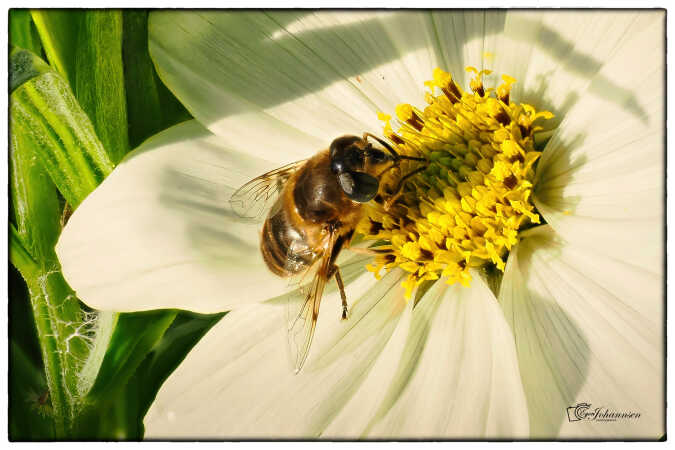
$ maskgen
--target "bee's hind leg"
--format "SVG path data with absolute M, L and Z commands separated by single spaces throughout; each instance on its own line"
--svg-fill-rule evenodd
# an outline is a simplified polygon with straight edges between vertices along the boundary
M 333 265 L 330 270 L 330 274 L 335 276 L 335 279 L 338 286 L 342 302 L 342 309 L 341 320 L 346 320 L 348 317 L 348 309 L 347 300 L 345 292 L 344 285 L 340 272 L 338 265 Z

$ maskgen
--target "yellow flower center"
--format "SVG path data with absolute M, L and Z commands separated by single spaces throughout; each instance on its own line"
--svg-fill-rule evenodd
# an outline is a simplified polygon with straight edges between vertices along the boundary
M 403 284 L 409 297 L 415 287 L 425 281 L 446 277 L 449 284 L 458 282 L 467 287 L 471 283 L 470 268 L 493 265 L 503 272 L 505 255 L 518 241 L 518 230 L 529 223 L 539 223 L 540 219 L 531 202 L 533 166 L 541 154 L 534 148 L 534 133 L 543 128 L 532 123 L 539 118 L 549 119 L 554 116 L 548 111 L 538 112 L 530 105 L 510 101 L 510 87 L 516 80 L 506 75 L 502 76 L 503 83 L 495 89 L 486 89 L 481 78 L 491 72 L 468 67 L 467 71 L 476 73 L 470 84 L 471 92 L 465 92 L 456 84 L 449 73 L 435 68 L 432 80 L 425 83 L 430 89 L 425 98 L 428 105 L 423 112 L 408 104 L 397 105 L 396 114 L 400 123 L 394 132 L 391 116 L 380 113 L 379 117 L 384 123 L 384 133 L 400 154 L 426 158 L 428 164 L 408 160 L 398 168 L 385 172 L 381 179 L 382 191 L 386 195 L 367 205 L 367 214 L 356 229 L 368 239 L 378 240 L 381 244 L 373 249 L 378 253 L 373 264 L 366 267 L 378 277 L 381 271 L 399 267 L 410 273 Z

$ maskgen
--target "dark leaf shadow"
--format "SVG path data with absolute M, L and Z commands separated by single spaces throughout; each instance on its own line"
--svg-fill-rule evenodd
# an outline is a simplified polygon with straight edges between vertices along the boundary
M 428 37 L 406 16 L 393 13 L 385 16 L 369 18 L 358 22 L 290 32 L 295 23 L 301 23 L 313 12 L 300 10 L 258 12 L 243 12 L 223 15 L 214 27 L 207 27 L 207 23 L 211 24 L 209 16 L 203 16 L 204 28 L 194 31 L 186 29 L 188 38 L 197 51 L 213 52 L 213 48 L 204 43 L 220 42 L 224 44 L 216 49 L 214 56 L 225 62 L 218 71 L 198 75 L 243 99 L 246 106 L 232 106 L 224 115 L 235 115 L 252 106 L 263 109 L 282 104 L 311 93 L 315 93 L 335 82 L 345 79 L 356 85 L 360 75 L 428 45 Z M 631 89 L 619 85 L 603 75 L 597 74 L 605 62 L 575 49 L 574 43 L 553 29 L 539 24 L 523 15 L 512 15 L 514 33 L 511 37 L 517 40 L 532 41 L 527 30 L 539 27 L 538 39 L 534 44 L 538 49 L 561 61 L 563 69 L 593 81 L 586 93 L 618 104 L 641 120 L 646 121 L 646 114 Z M 434 53 L 439 64 L 449 64 L 442 49 L 455 45 L 460 46 L 476 38 L 492 36 L 503 32 L 506 16 L 502 11 L 483 11 L 482 26 L 466 27 L 462 42 L 440 42 L 436 32 Z M 421 14 L 422 22 L 435 31 L 441 12 L 434 11 Z M 560 118 L 579 98 L 571 93 L 564 106 L 557 114 Z M 193 60 L 188 56 L 181 63 L 187 67 L 198 67 L 198 59 Z M 393 30 L 406 35 L 405 40 L 393 41 L 390 36 Z M 464 67 L 444 67 L 457 74 L 464 75 Z M 172 52 L 171 43 L 155 42 L 167 52 Z M 476 65 L 482 61 L 462 61 L 462 65 Z M 527 100 L 538 102 L 536 96 L 527 96 Z M 383 79 L 389 75 L 383 70 L 380 75 Z M 463 12 L 448 11 L 453 14 L 467 14 Z
M 563 198 L 564 187 L 573 181 L 575 172 L 587 162 L 588 158 L 586 154 L 578 155 L 572 160 L 572 150 L 582 146 L 587 136 L 585 133 L 579 133 L 573 137 L 564 140 L 558 137 L 551 138 L 544 148 L 542 156 L 535 166 L 536 177 L 533 191 L 534 197 L 549 205 L 554 205 L 558 208 L 562 208 L 569 214 L 574 214 L 581 197 L 577 195 Z M 523 92 L 523 99 L 515 99 L 515 101 L 524 101 L 535 107 L 538 111 L 547 110 L 553 113 L 554 117 L 548 120 L 540 120 L 535 124 L 542 126 L 546 130 L 555 130 L 578 99 L 579 95 L 574 92 L 570 92 L 560 106 L 555 107 L 547 94 L 552 71 L 538 75 L 536 84 Z M 552 168 L 564 167 L 566 171 L 553 173 Z M 542 158 L 548 158 L 547 164 L 542 164 Z M 550 179 L 555 176 L 555 180 Z
M 234 190 L 228 187 L 217 185 L 208 181 L 191 176 L 174 169 L 169 169 L 164 174 L 165 180 L 161 183 L 168 188 L 160 195 L 160 201 L 172 209 L 184 211 L 184 217 L 188 218 L 186 233 L 195 249 L 215 260 L 227 259 L 233 248 L 238 252 L 259 252 L 258 248 L 252 245 L 238 234 L 224 227 L 227 222 L 232 222 L 236 217 L 229 205 L 229 197 Z M 251 226 L 251 232 L 256 233 L 255 228 Z
M 433 298 L 426 299 L 415 306 L 414 318 L 416 326 L 412 327 L 398 365 L 396 373 L 378 409 L 371 419 L 363 434 L 367 435 L 380 419 L 386 415 L 390 406 L 395 403 L 396 399 L 410 382 L 418 369 L 420 360 L 428 342 L 428 337 L 431 331 L 434 316 L 441 305 L 441 299 L 445 289 L 433 293 Z
M 259 254 L 258 246 L 252 243 L 251 235 L 257 236 L 258 228 L 256 223 L 245 223 L 235 214 L 230 205 L 229 200 L 234 189 L 227 180 L 235 173 L 251 174 L 254 170 L 254 159 L 244 158 L 238 153 L 225 151 L 220 147 L 202 142 L 193 154 L 191 160 L 181 167 L 178 161 L 169 163 L 162 170 L 157 182 L 161 187 L 158 200 L 169 209 L 178 212 L 177 219 L 184 222 L 185 235 L 196 251 L 215 264 L 219 261 L 228 261 L 235 254 L 242 255 Z M 206 164 L 212 174 L 205 178 L 199 176 L 193 168 Z M 134 157 L 156 148 L 150 141 L 146 147 L 132 154 Z M 216 175 L 222 170 L 222 177 Z
M 336 25 L 290 33 L 295 23 L 301 24 L 313 12 L 293 10 L 289 11 L 269 11 L 251 14 L 247 12 L 225 14 L 211 22 L 211 16 L 201 16 L 204 26 L 197 30 L 185 30 L 189 44 L 194 46 L 196 51 L 214 52 L 209 43 L 220 42 L 224 44 L 215 50 L 214 57 L 224 62 L 219 71 L 199 74 L 225 90 L 243 98 L 248 106 L 255 105 L 263 110 L 321 90 L 335 82 L 346 79 L 356 85 L 360 82 L 358 76 L 412 52 L 428 46 L 427 36 L 415 28 L 408 16 L 393 13 L 367 19 L 354 23 Z M 466 39 L 474 39 L 486 34 L 498 33 L 503 27 L 503 23 L 494 23 L 490 29 L 479 28 L 469 29 Z M 199 56 L 195 54 L 195 60 L 186 54 L 180 64 L 188 67 L 198 67 Z M 404 31 L 406 38 L 394 41 L 390 36 L 393 30 Z M 173 43 L 155 41 L 155 45 L 164 47 L 164 51 L 171 52 Z M 422 14 L 422 20 L 428 24 L 428 30 L 433 28 L 431 14 Z M 232 115 L 242 112 L 233 106 L 225 114 Z M 384 79 L 391 76 L 383 71 L 379 75 Z M 436 50 L 438 61 L 443 60 Z M 433 67 L 429 67 L 430 77 Z
M 533 191 L 535 202 L 540 201 L 548 206 L 561 211 L 565 214 L 574 215 L 577 207 L 581 200 L 581 195 L 565 195 L 565 187 L 574 180 L 576 172 L 582 168 L 588 160 L 587 154 L 578 155 L 572 160 L 572 150 L 583 145 L 586 135 L 581 133 L 568 140 L 557 139 L 555 143 L 548 145 L 544 152 L 555 152 L 545 164 L 540 162 L 535 169 L 538 171 Z M 565 167 L 565 171 L 553 173 L 553 168 Z M 543 219 L 548 221 L 544 214 Z
M 527 301 L 529 316 L 520 320 L 531 320 L 530 327 L 533 335 L 514 335 L 519 355 L 522 351 L 522 340 L 529 340 L 527 347 L 533 345 L 532 339 L 536 339 L 540 345 L 537 364 L 540 370 L 524 369 L 521 365 L 521 375 L 530 412 L 531 437 L 549 438 L 557 436 L 564 420 L 567 420 L 566 408 L 575 405 L 577 401 L 584 401 L 589 399 L 578 399 L 577 395 L 584 383 L 588 373 L 590 357 L 590 349 L 586 338 L 580 329 L 568 315 L 553 300 L 532 295 Z M 541 389 L 533 389 L 536 385 Z
M 540 120 L 538 124 L 543 126 L 547 130 L 558 127 L 568 112 L 580 98 L 579 93 L 572 91 L 568 92 L 564 100 L 560 106 L 554 106 L 552 101 L 547 93 L 550 86 L 550 79 L 553 74 L 553 70 L 537 75 L 535 85 L 526 87 L 521 98 L 515 100 L 519 102 L 525 102 L 535 107 L 539 111 L 546 110 L 553 113 L 555 117 L 544 121 Z
M 598 73 L 603 66 L 604 62 L 585 53 L 580 52 L 574 48 L 574 43 L 564 38 L 560 33 L 546 26 L 542 26 L 538 35 L 538 39 L 535 44 L 541 50 L 557 60 L 562 62 L 561 67 L 586 79 L 593 80 L 586 94 L 594 95 L 610 102 L 615 103 L 639 119 L 644 123 L 648 123 L 646 111 L 641 107 L 633 90 L 619 85 L 605 76 Z M 515 39 L 525 41 L 531 39 L 527 30 L 537 26 L 535 22 L 525 16 L 513 16 L 516 25 L 512 28 L 517 32 L 521 30 L 521 34 L 512 35 Z M 566 112 L 580 98 L 576 97 L 568 97 L 565 108 L 562 112 Z M 560 14 L 573 14 L 574 12 L 561 12 Z M 528 99 L 536 97 L 527 97 Z

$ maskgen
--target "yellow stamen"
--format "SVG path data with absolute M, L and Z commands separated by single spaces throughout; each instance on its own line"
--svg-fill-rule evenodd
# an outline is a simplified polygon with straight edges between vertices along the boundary
M 457 85 L 450 74 L 438 68 L 433 71 L 433 79 L 424 84 L 431 90 L 426 95 L 427 106 L 422 112 L 408 104 L 398 105 L 395 112 L 402 125 L 397 131 L 392 128 L 390 115 L 379 113 L 378 118 L 384 122 L 384 133 L 400 154 L 425 158 L 428 162 L 426 169 L 407 179 L 396 201 L 392 201 L 394 190 L 402 176 L 420 167 L 420 162 L 404 160 L 399 170 L 386 172 L 380 184 L 380 194 L 391 202 L 387 209 L 374 202 L 367 204 L 367 215 L 356 230 L 372 240 L 383 240 L 388 243 L 367 268 L 379 277 L 381 271 L 399 267 L 409 273 L 404 285 L 408 299 L 416 287 L 426 280 L 447 277 L 447 282 L 470 286 L 469 268 L 493 265 L 503 272 L 508 251 L 518 242 L 518 230 L 529 223 L 540 223 L 540 218 L 531 202 L 533 168 L 540 154 L 534 147 L 533 133 L 542 127 L 532 125 L 537 119 L 550 119 L 553 115 L 546 111 L 537 112 L 531 105 L 510 102 L 510 90 L 516 80 L 506 75 L 502 76 L 503 83 L 496 89 L 484 89 L 482 78 L 491 71 L 468 67 L 467 71 L 477 74 L 471 82 L 472 93 L 465 92 Z

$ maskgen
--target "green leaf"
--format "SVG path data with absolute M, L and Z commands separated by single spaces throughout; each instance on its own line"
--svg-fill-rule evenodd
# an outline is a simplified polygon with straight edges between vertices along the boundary
M 33 53 L 27 50 L 23 50 L 18 47 L 13 47 L 10 54 L 9 67 L 9 88 L 10 94 L 18 87 L 31 79 L 49 71 L 49 66 Z
M 75 95 L 81 106 L 93 123 L 98 136 L 113 163 L 117 164 L 129 150 L 127 127 L 127 118 L 122 55 L 122 12 L 118 10 L 86 10 L 72 13 L 82 15 L 77 42 L 77 51 L 75 55 Z
M 77 51 L 77 42 L 81 15 L 74 10 L 56 9 L 31 10 L 32 18 L 38 32 L 48 61 L 62 76 L 66 78 L 71 86 L 75 86 L 75 55 Z
M 20 272 L 24 278 L 35 278 L 40 272 L 40 268 L 38 264 L 26 248 L 20 235 L 16 228 L 13 224 L 9 224 L 9 258 L 12 263 Z
M 40 56 L 42 49 L 39 36 L 32 20 L 29 10 L 23 9 L 11 9 L 9 12 L 9 39 L 10 45 L 21 47 L 26 49 Z
M 32 13 L 49 61 L 56 70 L 67 79 L 79 103 L 92 122 L 99 138 L 113 163 L 119 162 L 129 149 L 128 141 L 126 103 L 122 55 L 122 12 L 117 10 L 38 10 Z
M 9 161 L 10 187 L 10 196 L 11 202 L 14 207 L 14 221 L 16 225 L 18 234 L 28 247 L 29 253 L 45 268 L 52 266 L 56 263 L 56 256 L 54 250 L 54 246 L 61 230 L 60 221 L 61 212 L 56 188 L 41 165 L 33 148 L 32 141 L 26 138 L 25 134 L 12 132 L 10 136 Z M 29 52 L 21 52 L 23 56 Z
M 126 384 L 146 356 L 160 340 L 165 332 L 176 316 L 177 312 L 173 310 L 160 310 L 129 314 L 120 314 L 119 318 L 95 382 L 84 401 L 90 404 L 100 403 L 117 397 L 120 391 Z
M 15 49 L 10 56 L 10 68 L 14 67 L 13 62 L 31 59 L 34 63 L 29 70 L 35 70 L 40 73 L 14 89 L 10 96 L 10 130 L 17 140 L 32 147 L 36 155 L 67 202 L 75 208 L 112 170 L 113 165 L 100 142 L 89 119 L 80 107 L 68 85 L 60 75 L 44 66 L 38 58 L 23 49 Z
M 158 77 L 148 51 L 148 10 L 123 10 L 123 19 L 124 36 L 123 45 L 124 71 L 126 86 L 127 103 L 129 124 L 129 141 L 132 148 L 136 147 L 149 137 L 166 128 L 191 118 L 190 114 L 165 86 Z

